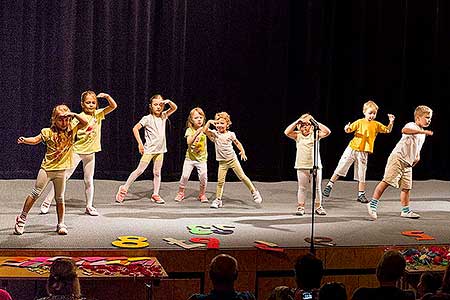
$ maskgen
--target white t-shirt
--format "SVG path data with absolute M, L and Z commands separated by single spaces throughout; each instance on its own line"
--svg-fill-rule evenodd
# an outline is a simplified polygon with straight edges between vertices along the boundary
M 154 154 L 163 153 L 167 152 L 165 130 L 167 118 L 166 114 L 163 113 L 161 117 L 156 117 L 151 114 L 145 116 L 138 122 L 143 126 L 145 130 L 145 135 L 144 154 Z
M 314 161 L 313 162 L 314 146 L 314 134 L 312 131 L 309 135 L 305 136 L 300 132 L 297 134 L 296 145 L 297 149 L 296 154 L 296 159 L 294 169 L 312 169 Z M 319 150 L 318 153 L 318 168 L 322 168 Z M 317 145 L 319 148 L 319 143 Z
M 228 131 L 224 133 L 220 133 L 216 130 L 212 129 L 214 130 L 210 130 L 213 134 L 213 140 L 215 144 L 216 160 L 219 161 L 223 161 L 237 158 L 237 156 L 234 150 L 233 145 L 233 141 L 237 140 L 236 139 L 236 136 L 234 132 Z
M 411 166 L 419 157 L 420 152 L 425 140 L 426 134 L 402 134 L 400 141 L 396 145 L 391 153 L 396 155 L 403 161 L 407 163 Z M 409 122 L 403 127 L 416 130 L 422 130 L 422 128 L 413 122 Z

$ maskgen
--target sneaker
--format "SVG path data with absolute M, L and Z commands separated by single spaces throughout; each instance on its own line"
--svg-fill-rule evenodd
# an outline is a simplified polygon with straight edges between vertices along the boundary
M 301 216 L 303 216 L 305 214 L 305 210 L 304 207 L 300 206 L 298 206 L 296 211 L 296 215 Z
M 25 220 L 24 220 L 19 216 L 17 216 L 15 221 L 14 234 L 18 235 L 22 235 L 24 231 L 25 224 Z
M 367 206 L 369 216 L 371 220 L 377 220 L 377 212 L 371 208 L 370 203 L 368 203 Z
M 151 201 L 155 202 L 157 204 L 165 204 L 164 198 L 163 200 L 159 195 L 155 194 L 154 193 L 151 197 Z
M 326 215 L 327 213 L 323 207 L 321 206 L 319 206 L 319 207 L 315 209 L 315 213 L 318 215 Z
M 68 233 L 67 226 L 64 224 L 57 224 L 57 227 L 56 232 L 60 235 L 67 235 Z
M 255 203 L 260 204 L 261 204 L 263 200 L 259 192 L 260 191 L 255 190 L 252 194 L 252 196 L 254 200 Z
M 410 211 L 406 213 L 402 211 L 400 215 L 402 217 L 407 218 L 416 219 L 420 218 L 420 215 L 410 210 Z
M 91 216 L 98 216 L 99 214 L 95 207 L 86 207 L 85 212 L 85 214 L 87 214 Z
M 327 185 L 323 191 L 322 193 L 324 197 L 329 197 L 331 193 L 332 187 L 332 186 Z
M 358 202 L 363 203 L 369 203 L 370 201 L 366 198 L 366 194 L 364 193 L 359 195 L 358 194 L 357 200 Z
M 41 204 L 40 209 L 40 214 L 46 214 L 50 211 L 49 210 L 51 203 L 48 203 L 45 201 Z
M 117 194 L 116 195 L 116 202 L 119 203 L 123 203 L 124 199 L 125 198 L 127 194 L 127 190 L 124 185 L 121 185 L 118 190 Z
M 178 192 L 175 198 L 173 199 L 177 202 L 180 202 L 184 200 L 185 197 L 185 193 L 183 192 Z
M 223 207 L 223 203 L 222 200 L 218 199 L 214 199 L 216 200 L 213 200 L 211 205 L 210 208 L 215 208 L 217 209 Z
M 201 194 L 198 196 L 198 200 L 202 203 L 208 203 L 208 199 L 205 194 Z

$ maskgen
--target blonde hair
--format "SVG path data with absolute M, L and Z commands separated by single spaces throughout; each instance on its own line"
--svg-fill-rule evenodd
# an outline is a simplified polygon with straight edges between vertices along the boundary
M 153 100 L 157 98 L 161 98 L 162 100 L 162 95 L 160 94 L 154 94 L 154 95 L 150 97 L 149 102 L 149 106 L 150 114 L 154 115 L 153 114 L 152 105 Z
M 96 107 L 98 110 L 98 101 L 96 93 L 93 91 L 89 90 L 84 92 L 81 94 L 81 106 L 84 111 L 84 106 L 83 104 L 86 99 L 87 96 L 93 96 L 95 98 L 96 102 Z
M 232 122 L 231 123 L 230 115 L 226 112 L 220 112 L 215 114 L 215 120 L 217 120 L 221 118 L 222 118 L 226 121 L 227 125 L 227 129 L 231 126 Z
M 54 131 L 56 131 L 57 128 L 56 123 L 57 118 L 62 114 L 68 112 L 70 112 L 70 110 L 68 106 L 64 104 L 60 104 L 62 105 L 57 105 L 57 106 L 53 108 L 52 113 L 51 120 L 51 124 L 50 128 Z
M 420 117 L 426 114 L 429 114 L 433 112 L 432 109 L 427 106 L 423 105 L 417 106 L 414 112 L 414 118 Z
M 196 112 L 202 116 L 203 116 L 204 119 L 203 120 L 202 127 L 205 123 L 205 114 L 203 110 L 199 107 L 195 107 L 190 111 L 188 119 L 186 123 L 186 128 L 189 128 L 194 129 L 194 123 L 192 117 L 195 112 Z
M 370 100 L 366 102 L 365 102 L 363 106 L 363 113 L 364 113 L 370 108 L 374 109 L 374 110 L 378 111 L 378 106 L 374 101 Z

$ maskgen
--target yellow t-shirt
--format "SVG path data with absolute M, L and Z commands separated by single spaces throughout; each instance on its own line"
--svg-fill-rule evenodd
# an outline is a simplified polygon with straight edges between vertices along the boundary
M 207 138 L 205 134 L 201 133 L 193 142 L 192 144 L 188 146 L 186 153 L 186 159 L 193 160 L 191 161 L 206 162 L 207 160 Z M 196 131 L 190 127 L 186 129 L 185 136 L 186 137 L 194 135 Z
M 88 124 L 82 128 L 78 129 L 74 145 L 74 152 L 80 154 L 89 154 L 101 151 L 101 130 L 102 120 L 105 118 L 104 109 L 99 109 L 95 111 L 94 115 L 90 115 L 83 112 L 79 113 L 88 120 Z M 74 127 L 80 122 L 75 117 L 72 121 L 72 126 Z
M 376 137 L 378 133 L 389 133 L 390 131 L 388 127 L 374 120 L 370 121 L 364 118 L 362 118 L 350 124 L 349 128 L 354 134 L 354 138 L 350 142 L 348 146 L 354 150 L 364 152 L 373 153 L 374 143 Z
M 73 167 L 73 144 L 74 136 L 76 133 L 76 129 L 59 133 L 59 134 L 49 128 L 43 128 L 41 131 L 42 142 L 46 144 L 46 152 L 43 160 L 41 166 L 41 168 L 47 171 L 53 171 L 69 169 Z

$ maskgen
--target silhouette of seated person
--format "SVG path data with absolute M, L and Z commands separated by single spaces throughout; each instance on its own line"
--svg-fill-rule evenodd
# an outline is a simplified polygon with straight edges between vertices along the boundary
M 431 272 L 423 272 L 425 273 L 421 274 L 419 282 L 417 286 L 417 291 L 416 298 L 419 299 L 426 300 L 436 293 L 441 286 L 442 282 L 442 278 L 439 274 Z
M 309 299 L 314 300 L 318 299 L 319 290 L 324 270 L 322 261 L 312 254 L 311 253 L 298 257 L 295 264 L 295 277 L 297 288 L 292 288 L 285 286 L 281 286 L 277 287 L 273 290 L 269 300 L 298 300 Z
M 0 300 L 12 300 L 12 298 L 10 294 L 5 290 L 4 289 L 0 289 Z
M 81 297 L 81 293 L 79 280 L 76 272 L 77 268 L 75 264 L 71 259 L 67 258 L 57 258 L 52 264 L 50 268 L 50 274 L 46 285 L 48 296 L 37 300 L 84 300 L 86 299 Z
M 421 299 L 424 300 L 450 300 L 450 265 L 448 265 L 445 272 L 442 280 L 441 285 L 435 293 L 429 293 L 424 295 Z
M 326 283 L 320 288 L 319 295 L 319 299 L 322 300 L 347 300 L 347 294 L 346 289 L 343 283 L 337 282 L 328 282 L 330 283 Z
M 256 300 L 253 294 L 247 291 L 243 292 L 239 292 L 235 290 L 234 285 L 238 275 L 238 264 L 235 258 L 227 254 L 220 254 L 213 258 L 210 264 L 209 275 L 214 289 L 208 294 L 195 294 L 190 297 L 189 300 Z
M 394 251 L 386 251 L 380 260 L 376 270 L 376 275 L 380 286 L 376 288 L 372 288 L 362 287 L 357 289 L 354 293 L 352 297 L 353 300 L 415 300 L 415 296 L 413 292 L 403 290 L 397 287 L 397 283 L 405 273 L 406 262 L 403 256 L 398 251 Z

